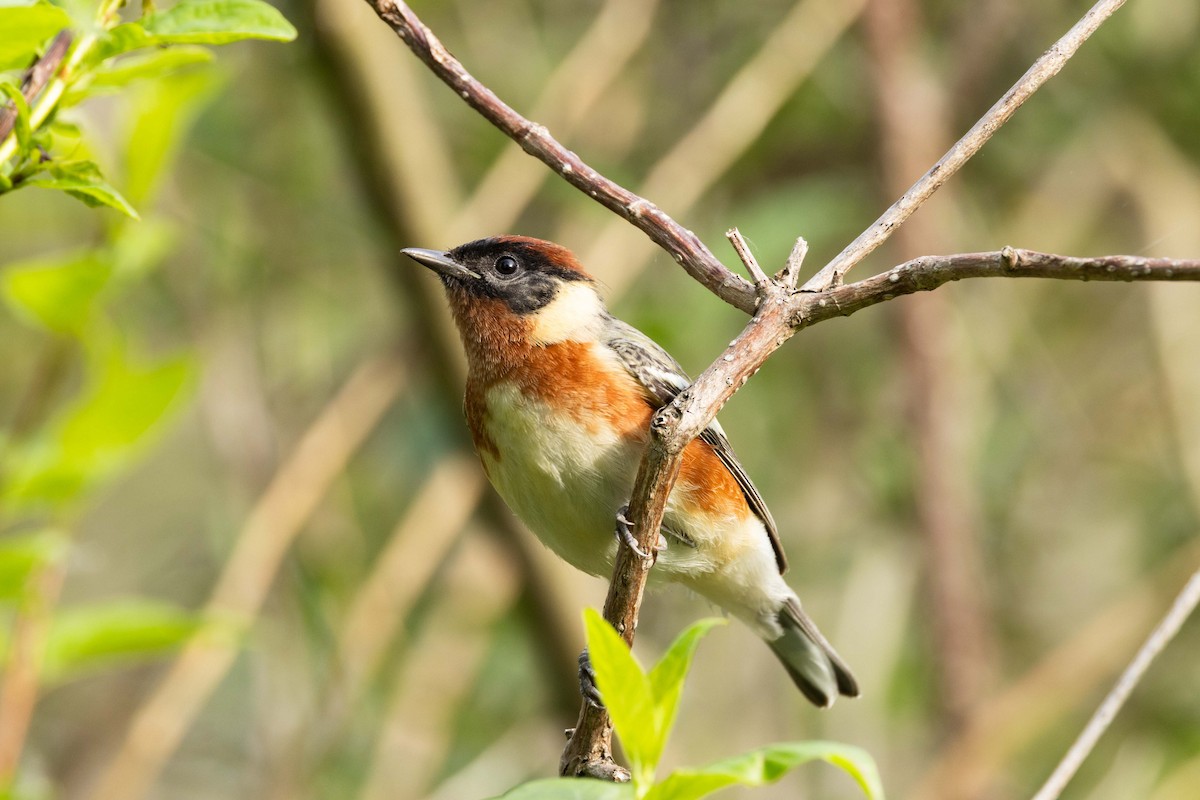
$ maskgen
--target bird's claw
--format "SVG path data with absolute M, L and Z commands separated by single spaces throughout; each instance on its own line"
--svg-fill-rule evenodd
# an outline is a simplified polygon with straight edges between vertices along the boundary
M 655 553 L 647 553 L 641 549 L 633 532 L 634 525 L 627 515 L 629 509 L 627 505 L 621 507 L 617 512 L 615 534 L 635 555 L 644 560 L 652 560 L 658 550 L 664 549 L 667 545 L 666 539 L 660 533 L 656 543 Z
M 596 681 L 596 676 L 590 661 L 588 651 L 585 647 L 578 658 L 578 675 L 581 695 L 587 704 L 595 709 L 603 709 L 604 705 Z

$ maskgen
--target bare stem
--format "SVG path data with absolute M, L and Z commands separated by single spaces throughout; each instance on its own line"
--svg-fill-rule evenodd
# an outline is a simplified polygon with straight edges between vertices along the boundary
M 731 243 L 740 259 L 746 267 L 753 282 L 758 285 L 770 280 L 764 272 L 751 251 L 747 242 L 736 227 L 728 230 L 725 235 Z
M 693 232 L 683 227 L 649 200 L 639 196 L 602 175 L 555 139 L 544 126 L 524 118 L 468 72 L 402 0 L 367 0 L 379 16 L 390 25 L 405 44 L 444 82 L 486 119 L 571 184 L 606 207 L 622 216 L 675 258 L 690 275 L 728 303 L 749 313 L 753 312 L 755 295 L 753 286 L 729 270 Z
M 99 32 L 94 31 L 84 35 L 75 44 L 73 49 L 69 49 L 70 39 L 61 45 L 57 37 L 51 47 L 62 46 L 64 58 L 71 51 L 64 64 L 50 73 L 51 78 L 37 103 L 32 106 L 29 125 L 33 129 L 37 130 L 57 106 L 74 74 L 99 39 Z M 97 12 L 96 21 L 98 27 L 106 30 L 118 22 L 117 13 L 125 0 L 103 0 Z M 16 154 L 18 144 L 14 133 L 0 140 L 0 170 L 4 169 L 6 163 Z
M 1027 99 L 1057 73 L 1099 26 L 1124 4 L 1125 0 L 1099 0 L 1064 36 L 1054 43 L 981 119 L 924 175 L 880 217 L 802 287 L 803 291 L 819 291 L 840 284 L 846 272 L 861 261 L 881 244 L 978 151 Z
M 58 69 L 73 39 L 73 35 L 70 30 L 64 30 L 57 34 L 43 55 L 26 71 L 21 84 L 21 91 L 27 102 L 32 103 Z M 16 120 L 17 110 L 6 105 L 0 112 L 0 141 L 4 141 L 12 131 Z
M 1196 571 L 1185 585 L 1166 615 L 1144 643 L 1062 760 L 1032 800 L 1056 800 L 1105 732 L 1133 690 L 1140 681 L 1153 661 L 1173 638 L 1200 602 L 1200 571 Z
M 805 238 L 799 236 L 788 257 L 780 278 L 787 288 L 795 290 L 797 284 L 800 271 L 807 255 L 809 246 Z

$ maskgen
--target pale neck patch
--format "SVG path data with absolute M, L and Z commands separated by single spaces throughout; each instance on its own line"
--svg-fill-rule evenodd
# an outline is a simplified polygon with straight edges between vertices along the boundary
M 543 345 L 570 340 L 589 340 L 604 320 L 605 310 L 603 303 L 590 282 L 562 282 L 552 302 L 527 317 L 531 323 L 530 338 L 534 344 Z

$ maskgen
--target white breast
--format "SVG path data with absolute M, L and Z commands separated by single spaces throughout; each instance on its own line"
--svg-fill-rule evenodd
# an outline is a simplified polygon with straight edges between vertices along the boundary
M 491 386 L 485 397 L 489 434 L 500 456 L 483 453 L 487 471 L 494 485 L 506 502 L 543 542 L 572 565 L 593 575 L 608 575 L 616 548 L 613 527 L 616 510 L 628 501 L 640 448 L 613 435 L 591 430 L 564 414 L 551 414 L 542 402 L 525 397 L 511 382 Z

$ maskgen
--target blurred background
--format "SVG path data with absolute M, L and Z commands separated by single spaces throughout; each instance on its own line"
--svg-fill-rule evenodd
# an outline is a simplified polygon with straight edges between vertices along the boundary
M 610 306 L 698 374 L 742 327 L 745 317 L 707 293 L 642 236 L 519 152 L 428 73 L 364 2 L 287 0 L 278 6 L 301 30 L 295 44 L 237 44 L 209 63 L 71 110 L 108 177 L 143 213 L 137 224 L 38 188 L 0 198 L 0 273 L 8 309 L 0 317 L 0 442 L 6 449 L 0 593 L 9 689 L 20 683 L 33 706 L 18 769 L 17 796 L 56 798 L 483 798 L 556 770 L 565 728 L 575 723 L 581 607 L 601 605 L 606 586 L 553 559 L 492 495 L 471 452 L 460 411 L 463 364 L 436 280 L 397 254 L 403 246 L 442 248 L 504 231 L 550 238 L 569 246 L 606 286 Z M 772 741 L 825 738 L 861 745 L 876 757 L 892 798 L 1025 798 L 1045 777 L 1200 559 L 1200 286 L 970 280 L 820 325 L 797 336 L 729 404 L 720 419 L 775 515 L 793 566 L 787 578 L 861 679 L 864 696 L 819 713 L 802 699 L 766 648 L 736 624 L 715 630 L 701 645 L 665 766 L 697 765 Z M 722 233 L 738 225 L 769 272 L 780 267 L 797 235 L 810 241 L 809 274 L 878 216 L 1086 10 L 1087 3 L 777 0 L 744 3 L 673 0 L 415 0 L 413 7 L 473 74 L 604 173 L 655 201 L 735 265 Z M 915 255 L 1021 247 L 1078 255 L 1200 256 L 1200 6 L 1184 0 L 1140 0 L 1119 13 L 903 231 L 850 277 L 865 277 Z M 1194 619 L 1155 665 L 1065 797 L 1190 800 L 1200 796 L 1200 632 Z M 635 652 L 651 663 L 686 623 L 715 611 L 680 589 L 647 598 Z M 100 252 L 112 280 L 59 296 L 61 314 L 31 318 L 19 301 L 24 277 L 50 267 L 87 272 Z M 858 791 L 839 770 L 812 765 L 768 789 L 720 796 L 852 798 Z M 15 653 L 45 647 L 40 676 L 14 675 Z

